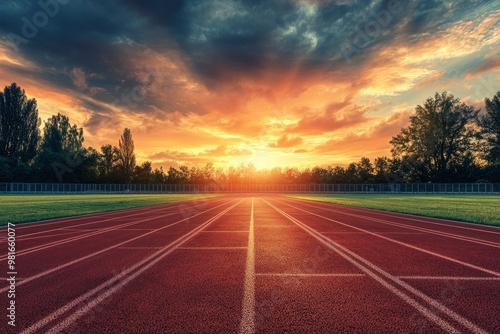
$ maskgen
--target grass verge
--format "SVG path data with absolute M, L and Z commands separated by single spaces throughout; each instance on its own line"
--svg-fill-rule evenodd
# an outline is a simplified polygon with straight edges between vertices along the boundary
M 318 195 L 300 194 L 287 195 L 285 196 L 296 198 L 344 205 L 404 213 L 462 221 L 496 226 L 500 226 L 500 196 L 488 195 L 424 195 L 402 194 L 397 195 L 381 194 L 322 194 Z
M 0 226 L 5 225 L 9 222 L 14 223 L 18 223 L 72 216 L 95 213 L 140 207 L 161 204 L 213 197 L 218 195 L 204 194 L 97 194 L 92 194 L 82 195 L 78 194 L 64 195 L 0 195 Z

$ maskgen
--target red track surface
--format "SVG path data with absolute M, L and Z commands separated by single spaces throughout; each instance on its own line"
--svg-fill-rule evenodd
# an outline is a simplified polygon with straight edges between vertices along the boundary
M 224 197 L 49 221 L 16 227 L 17 245 L 16 328 L 7 325 L 7 284 L 1 286 L 2 308 L 5 314 L 0 327 L 4 333 L 130 333 L 256 332 L 335 333 L 500 333 L 500 229 L 490 227 L 403 215 L 286 198 L 256 195 L 245 197 Z M 7 247 L 4 238 L 0 243 L 3 276 L 7 271 L 5 255 Z

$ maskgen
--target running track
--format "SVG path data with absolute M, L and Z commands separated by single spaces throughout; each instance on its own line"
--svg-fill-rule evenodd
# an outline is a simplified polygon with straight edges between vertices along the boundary
M 256 332 L 329 333 L 500 333 L 500 229 L 490 227 L 291 199 L 286 197 L 250 195 L 219 197 L 210 199 L 54 220 L 16 226 L 17 246 L 16 328 L 8 327 L 5 313 L 0 328 L 6 333 L 252 333 Z M 2 229 L 0 244 L 1 275 L 6 276 L 6 230 Z M 4 314 L 7 306 L 7 284 L 2 284 L 0 292 Z

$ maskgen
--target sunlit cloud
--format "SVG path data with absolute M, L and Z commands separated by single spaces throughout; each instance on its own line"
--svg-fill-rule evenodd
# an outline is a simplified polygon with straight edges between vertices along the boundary
M 85 144 L 98 149 L 105 144 L 117 145 L 119 136 L 125 127 L 131 128 L 139 161 L 151 161 L 154 166 L 201 166 L 211 162 L 223 167 L 250 163 L 259 168 L 278 166 L 306 167 L 345 164 L 364 156 L 371 158 L 390 154 L 390 140 L 407 122 L 415 107 L 437 91 L 449 91 L 466 102 L 479 107 L 484 99 L 499 90 L 500 11 L 492 1 L 418 1 L 400 2 L 393 8 L 390 1 L 372 1 L 368 7 L 355 1 L 301 0 L 279 1 L 143 1 L 124 0 L 97 3 L 85 1 L 67 3 L 35 37 L 13 48 L 9 33 L 23 34 L 21 17 L 39 8 L 30 3 L 0 4 L 0 77 L 4 86 L 16 81 L 32 97 L 36 98 L 42 120 L 60 112 L 85 130 Z M 356 46 L 356 52 L 345 54 L 345 45 Z M 368 38 L 363 45 L 352 43 Z

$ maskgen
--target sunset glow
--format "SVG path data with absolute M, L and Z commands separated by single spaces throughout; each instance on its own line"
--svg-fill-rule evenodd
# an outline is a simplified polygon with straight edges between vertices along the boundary
M 118 1 L 101 2 L 73 1 L 59 5 L 58 11 L 31 38 L 23 37 L 23 17 L 31 21 L 35 13 L 44 10 L 35 2 L 10 2 L 0 4 L 0 76 L 2 88 L 14 81 L 25 90 L 28 97 L 36 98 L 42 121 L 59 112 L 84 129 L 85 145 L 98 149 L 105 144 L 116 145 L 124 127 L 132 129 L 138 162 L 149 160 L 155 167 L 202 166 L 211 161 L 219 168 L 251 163 L 258 169 L 289 166 L 304 167 L 345 165 L 364 156 L 371 158 L 390 155 L 390 141 L 407 123 L 416 106 L 436 92 L 449 91 L 466 103 L 482 108 L 485 97 L 492 97 L 500 88 L 500 9 L 496 1 L 445 1 L 434 4 L 426 1 L 373 1 L 368 7 L 357 1 Z

